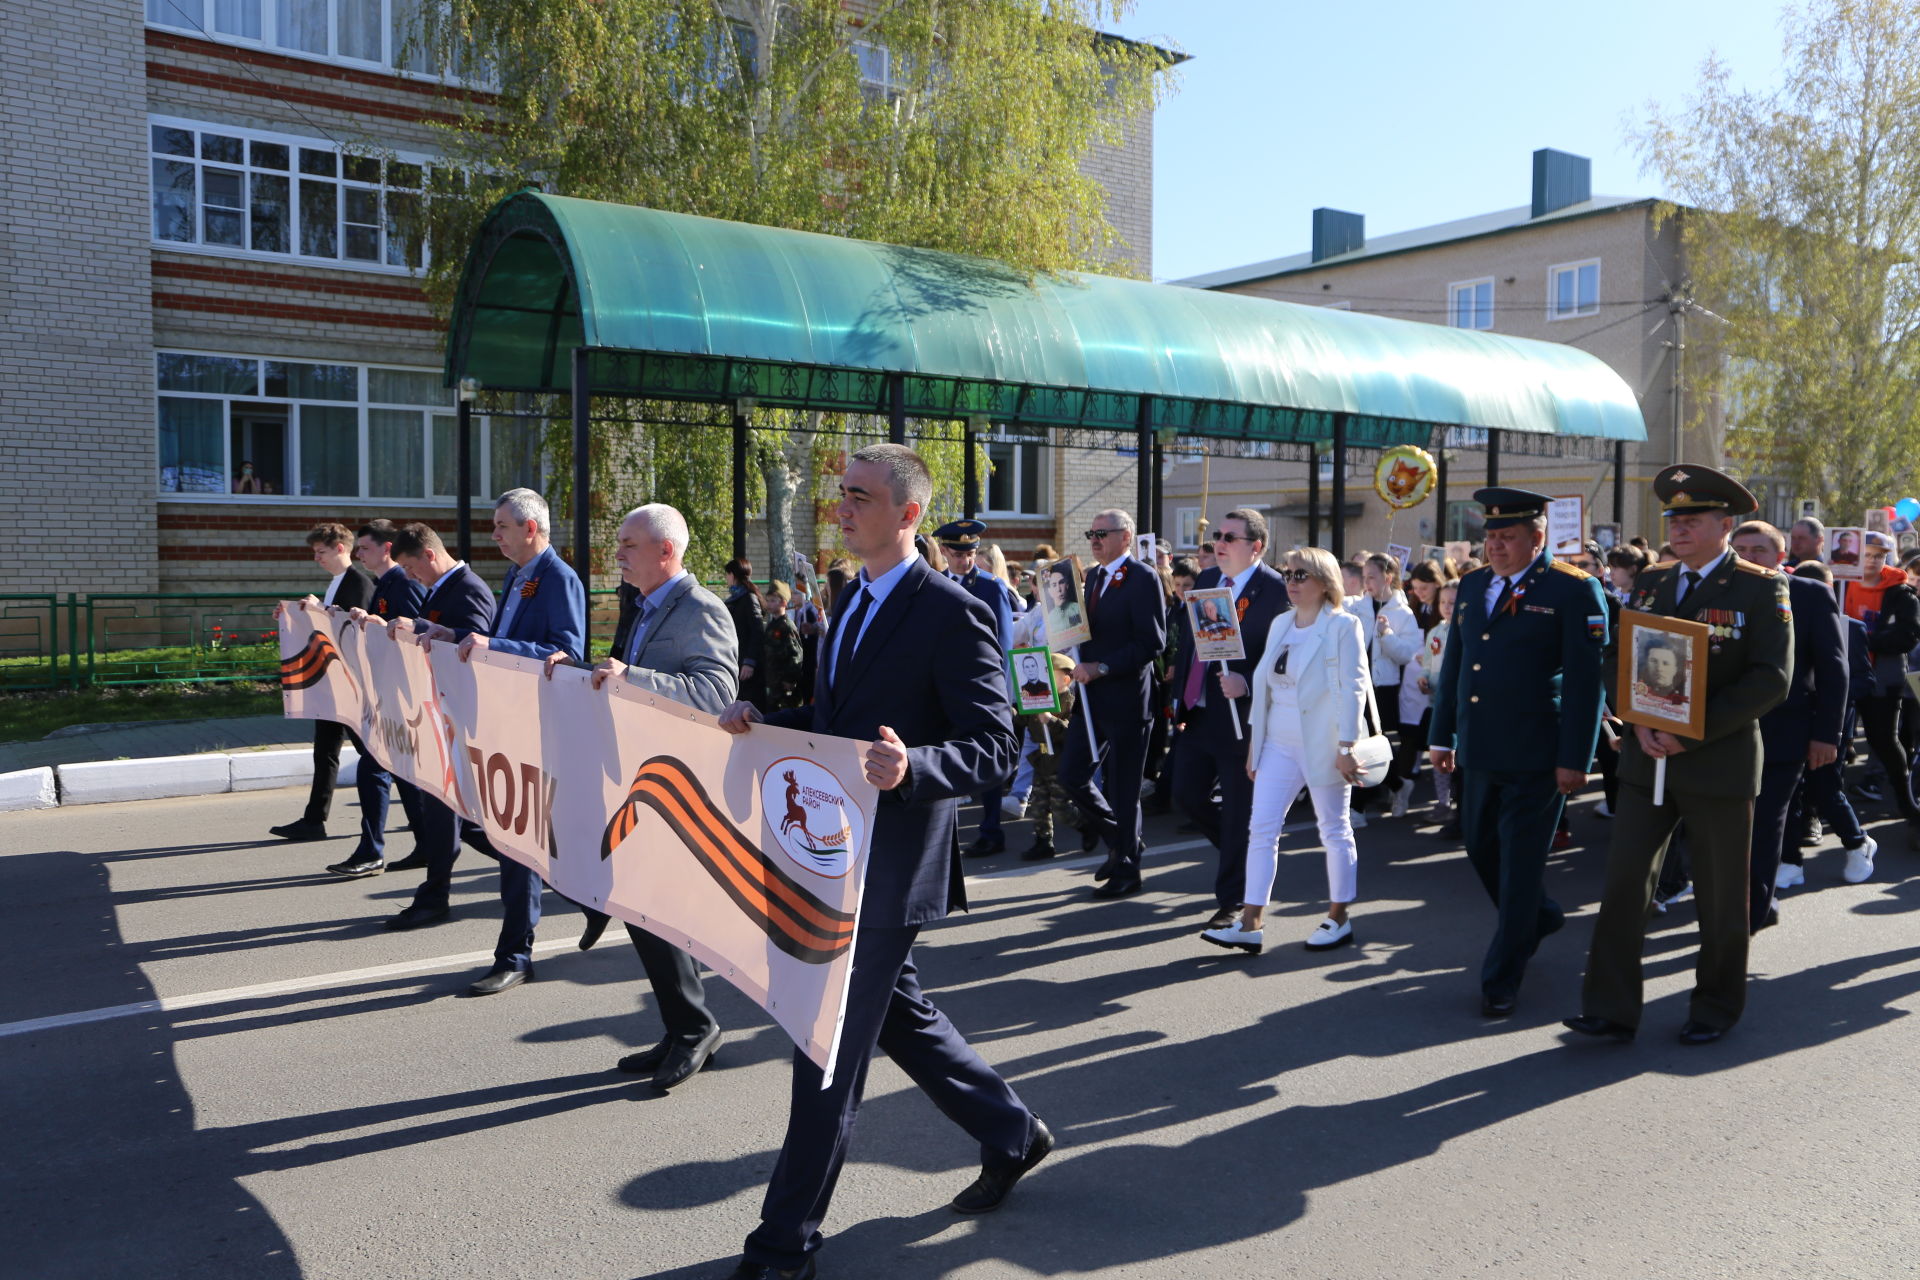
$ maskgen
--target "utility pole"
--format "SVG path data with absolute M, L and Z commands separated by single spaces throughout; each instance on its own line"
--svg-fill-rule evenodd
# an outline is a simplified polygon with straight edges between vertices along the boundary
M 1669 309 L 1674 323 L 1674 337 L 1667 345 L 1672 353 L 1670 387 L 1671 391 L 1670 420 L 1670 465 L 1678 465 L 1681 461 L 1681 433 L 1683 424 L 1685 328 L 1687 311 L 1691 305 L 1686 283 L 1682 283 L 1668 294 Z

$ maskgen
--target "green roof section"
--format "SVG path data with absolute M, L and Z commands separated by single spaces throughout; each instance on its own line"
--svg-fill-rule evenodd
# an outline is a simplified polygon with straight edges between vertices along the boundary
M 1334 414 L 1348 414 L 1347 440 L 1355 446 L 1426 442 L 1435 427 L 1471 427 L 1549 435 L 1644 441 L 1645 426 L 1632 389 L 1600 359 L 1569 346 L 1191 288 L 1079 273 L 1029 278 L 1003 264 L 956 255 L 524 191 L 492 210 L 475 240 L 455 305 L 446 368 L 449 385 L 467 376 L 494 390 L 567 392 L 574 349 L 588 347 L 595 392 L 714 402 L 751 398 L 764 405 L 828 411 L 886 412 L 890 375 L 902 375 L 908 416 L 1132 430 L 1144 396 L 1153 428 L 1191 434 L 1295 442 L 1329 439 Z

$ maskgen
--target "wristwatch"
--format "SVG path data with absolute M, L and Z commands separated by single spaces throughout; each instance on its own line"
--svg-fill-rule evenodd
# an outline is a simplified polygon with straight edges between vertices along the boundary
M 1099 675 L 1104 677 L 1110 674 L 1110 670 L 1109 665 L 1103 662 L 1096 664 Z
M 1338 747 L 1338 754 L 1344 756 L 1350 756 L 1354 753 L 1351 745 L 1342 745 Z

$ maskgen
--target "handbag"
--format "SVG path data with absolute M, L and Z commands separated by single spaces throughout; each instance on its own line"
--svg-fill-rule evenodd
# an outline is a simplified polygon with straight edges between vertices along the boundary
M 1373 732 L 1357 740 L 1349 751 L 1358 768 L 1358 775 L 1351 784 L 1357 789 L 1380 786 L 1388 776 L 1394 753 L 1392 745 L 1383 732 L 1370 672 L 1366 682 L 1366 709 Z

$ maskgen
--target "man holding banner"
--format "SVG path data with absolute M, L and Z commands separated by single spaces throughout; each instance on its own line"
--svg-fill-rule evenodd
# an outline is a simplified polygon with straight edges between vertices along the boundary
M 914 553 L 913 536 L 932 494 L 925 462 L 906 446 L 878 443 L 854 453 L 842 478 L 838 517 L 845 546 L 865 562 L 856 588 L 845 593 L 819 663 L 814 706 L 763 716 L 747 702 L 736 702 L 722 715 L 721 727 L 744 734 L 757 722 L 868 741 L 864 776 L 883 794 L 875 818 L 837 1061 L 829 1086 L 815 1061 L 796 1053 L 787 1134 L 764 1201 L 761 1224 L 748 1237 L 735 1280 L 757 1280 L 783 1274 L 810 1280 L 830 1197 L 845 1159 L 872 1052 L 878 1046 L 981 1145 L 982 1173 L 951 1205 L 963 1214 L 990 1211 L 1054 1146 L 1051 1133 L 921 992 L 911 950 L 918 929 L 965 903 L 956 836 L 960 802 L 1011 774 L 1015 745 L 997 634 L 985 606 Z

